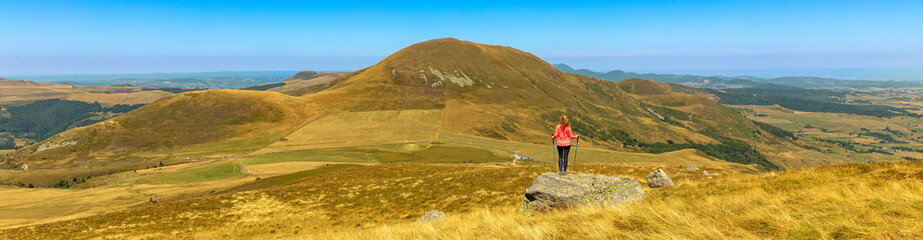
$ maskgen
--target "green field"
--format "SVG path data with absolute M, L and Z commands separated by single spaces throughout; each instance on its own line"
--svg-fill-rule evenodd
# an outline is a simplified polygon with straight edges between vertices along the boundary
M 231 160 L 192 169 L 173 173 L 169 173 L 150 178 L 150 182 L 159 183 L 195 182 L 223 179 L 246 176 L 241 170 L 240 166 L 235 160 Z
M 333 162 L 356 163 L 388 163 L 409 162 L 432 163 L 483 163 L 490 162 L 511 161 L 513 157 L 499 156 L 491 151 L 475 147 L 451 144 L 426 144 L 422 147 L 418 144 L 396 144 L 373 147 L 363 147 L 327 150 L 307 150 L 279 153 L 256 155 L 243 158 L 243 162 L 247 165 L 251 165 L 284 162 Z

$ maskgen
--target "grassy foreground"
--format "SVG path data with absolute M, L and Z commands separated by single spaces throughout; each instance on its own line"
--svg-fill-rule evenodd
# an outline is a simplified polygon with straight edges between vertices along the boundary
M 923 237 L 923 226 L 918 225 L 918 219 L 923 219 L 923 163 L 914 162 L 839 165 L 787 172 L 751 175 L 728 172 L 720 177 L 703 177 L 699 175 L 675 176 L 677 189 L 645 189 L 649 197 L 642 202 L 613 209 L 580 209 L 527 216 L 516 211 L 522 191 L 536 174 L 547 171 L 547 166 L 502 168 L 421 164 L 393 164 L 358 167 L 305 177 L 300 182 L 279 188 L 187 200 L 81 219 L 0 231 L 0 236 L 17 239 L 58 237 L 71 239 L 100 238 L 159 239 L 168 238 L 213 239 L 241 238 L 246 239 L 298 238 L 311 239 L 493 239 L 713 239 L 736 238 L 828 239 L 873 238 L 910 239 Z M 580 165 L 581 172 L 629 176 L 640 180 L 650 169 L 619 165 Z M 448 219 L 434 224 L 412 224 L 422 213 L 431 209 L 447 211 Z M 673 174 L 678 168 L 670 167 L 666 171 Z
M 418 239 L 473 239 L 477 238 L 552 239 L 710 239 L 737 238 L 760 239 L 770 238 L 797 239 L 923 239 L 923 226 L 918 223 L 923 217 L 923 164 L 901 162 L 884 164 L 832 166 L 786 173 L 772 173 L 760 176 L 734 178 L 711 182 L 682 182 L 677 189 L 647 191 L 650 198 L 641 203 L 612 209 L 581 209 L 529 216 L 520 213 L 511 208 L 485 209 L 450 217 L 445 221 L 434 224 L 396 224 L 358 231 L 329 232 L 313 236 L 319 239 L 360 239 L 377 238 Z

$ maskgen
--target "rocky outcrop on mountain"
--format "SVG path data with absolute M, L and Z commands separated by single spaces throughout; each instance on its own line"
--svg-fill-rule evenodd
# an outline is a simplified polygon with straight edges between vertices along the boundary
M 638 181 L 630 178 L 608 176 L 604 175 L 576 174 L 559 175 L 554 173 L 546 173 L 537 177 L 530 188 L 526 189 L 522 205 L 523 210 L 528 212 L 548 210 L 554 208 L 564 208 L 584 206 L 597 206 L 606 207 L 613 206 L 628 202 L 643 200 L 646 196 Z

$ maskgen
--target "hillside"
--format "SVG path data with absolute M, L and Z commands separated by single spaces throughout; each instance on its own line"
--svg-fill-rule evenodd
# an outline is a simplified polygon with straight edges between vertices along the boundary
M 13 149 L 37 142 L 68 129 L 84 126 L 99 122 L 129 111 L 154 101 L 190 89 L 172 89 L 126 86 L 94 87 L 86 87 L 63 84 L 41 83 L 30 81 L 7 79 L 0 78 L 0 149 Z
M 180 94 L 157 101 L 129 113 L 89 126 L 72 129 L 3 157 L 8 164 L 16 166 L 26 163 L 33 169 L 86 167 L 94 172 L 116 172 L 141 168 L 164 162 L 177 162 L 192 156 L 205 156 L 213 154 L 229 154 L 246 152 L 275 141 L 320 112 L 305 104 L 303 100 L 278 93 L 234 90 L 208 90 Z

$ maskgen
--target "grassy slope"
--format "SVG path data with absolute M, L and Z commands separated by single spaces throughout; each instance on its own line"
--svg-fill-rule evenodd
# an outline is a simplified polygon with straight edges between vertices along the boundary
M 646 189 L 649 198 L 642 203 L 609 210 L 589 209 L 527 216 L 516 212 L 522 193 L 536 175 L 547 170 L 542 167 L 523 167 L 509 168 L 419 164 L 389 164 L 357 167 L 307 176 L 289 186 L 259 191 L 181 201 L 77 220 L 2 231 L 3 235 L 15 238 L 41 238 L 45 237 L 82 238 L 105 237 L 136 238 L 184 237 L 209 239 L 228 238 L 282 238 L 302 237 L 323 239 L 396 238 L 456 239 L 479 238 L 602 238 L 639 238 L 648 239 L 671 238 L 913 238 L 923 236 L 923 229 L 912 220 L 923 217 L 923 170 L 923 163 L 901 162 L 866 165 L 842 165 L 780 173 L 745 175 L 728 172 L 718 178 L 693 175 L 673 177 L 679 187 L 675 189 Z M 641 178 L 655 168 L 642 168 L 623 165 L 583 165 L 582 172 Z M 447 211 L 449 218 L 445 223 L 417 225 L 409 224 L 431 208 Z M 679 169 L 671 166 L 665 171 L 672 172 Z
M 206 144 L 222 147 L 216 143 L 256 140 L 255 145 L 267 144 L 278 139 L 260 139 L 266 135 L 279 135 L 294 127 L 298 126 L 315 113 L 298 99 L 275 93 L 233 90 L 213 90 L 181 94 L 155 102 L 130 113 L 93 125 L 65 132 L 50 139 L 15 152 L 32 161 L 45 157 L 59 160 L 78 155 L 113 154 L 120 152 L 130 152 L 134 155 L 138 152 L 182 149 L 184 147 Z M 43 145 L 60 145 L 60 147 L 43 150 L 38 149 Z M 232 144 L 228 148 L 239 148 L 243 147 Z
M 913 239 L 923 237 L 923 227 L 915 222 L 923 216 L 923 170 L 923 163 L 903 163 L 833 166 L 786 173 L 744 177 L 705 182 L 681 182 L 679 188 L 650 191 L 645 202 L 613 209 L 583 209 L 530 216 L 519 213 L 510 208 L 488 209 L 452 216 L 445 223 L 414 225 L 407 223 L 377 227 L 358 231 L 337 231 L 312 236 L 318 239 L 361 239 L 370 238 L 433 239 L 464 239 L 473 238 L 510 239 L 704 239 L 738 238 L 755 239 L 777 238 L 790 239 Z
M 31 177 L 11 179 L 3 178 L 7 182 L 29 182 L 42 186 L 58 180 L 144 168 L 162 162 L 173 164 L 204 156 L 240 154 L 255 150 L 278 140 L 306 122 L 320 115 L 320 111 L 307 104 L 301 99 L 278 93 L 235 90 L 209 90 L 180 94 L 160 100 L 132 112 L 86 127 L 72 129 L 41 142 L 19 150 L 7 156 L 15 164 L 28 163 L 32 169 L 66 168 L 79 169 L 87 174 L 74 175 L 65 170 L 59 174 L 50 172 L 52 176 L 40 178 Z M 49 149 L 39 150 L 49 146 L 57 146 Z

